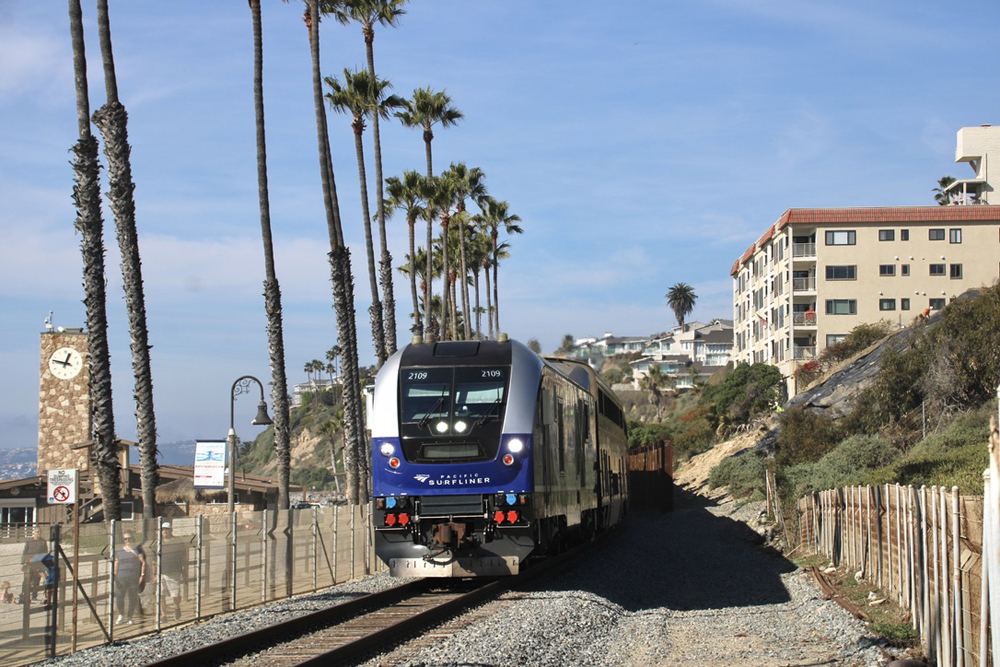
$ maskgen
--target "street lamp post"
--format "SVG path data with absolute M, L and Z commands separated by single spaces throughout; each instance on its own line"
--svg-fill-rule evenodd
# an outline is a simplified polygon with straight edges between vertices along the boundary
M 228 490 L 228 504 L 227 509 L 233 524 L 233 528 L 235 532 L 235 520 L 234 516 L 235 506 L 234 500 L 235 494 L 236 456 L 236 445 L 237 441 L 235 429 L 234 414 L 235 399 L 238 395 L 250 393 L 252 384 L 256 383 L 260 390 L 260 400 L 256 417 L 252 420 L 251 425 L 269 425 L 273 423 L 267 413 L 267 408 L 264 398 L 264 390 L 263 385 L 257 378 L 248 375 L 239 378 L 233 383 L 231 393 L 231 414 L 230 427 L 228 435 L 229 463 Z

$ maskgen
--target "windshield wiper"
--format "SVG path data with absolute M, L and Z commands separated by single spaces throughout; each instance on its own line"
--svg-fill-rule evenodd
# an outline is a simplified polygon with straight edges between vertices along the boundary
M 419 422 L 418 425 L 421 428 L 425 427 L 432 417 L 437 411 L 441 406 L 444 400 L 446 395 L 442 394 L 434 405 L 424 416 Z
M 473 426 L 473 428 L 480 426 L 486 422 L 488 417 L 492 415 L 498 406 L 502 404 L 502 398 L 497 398 L 491 405 L 485 413 L 477 420 Z M 499 415 L 494 418 L 499 420 Z

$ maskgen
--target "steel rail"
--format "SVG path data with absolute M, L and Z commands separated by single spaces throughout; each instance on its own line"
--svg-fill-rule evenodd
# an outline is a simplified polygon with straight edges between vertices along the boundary
M 375 593 L 370 594 L 246 633 L 146 664 L 158 667 L 174 667 L 182 665 L 202 664 L 249 653 L 256 647 L 276 644 L 304 634 L 318 627 L 327 626 L 340 620 L 355 617 L 379 606 L 385 606 L 399 600 L 422 592 L 427 584 L 423 579 Z

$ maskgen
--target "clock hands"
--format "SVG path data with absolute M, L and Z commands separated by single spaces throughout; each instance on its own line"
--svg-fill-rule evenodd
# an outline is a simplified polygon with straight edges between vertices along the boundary
M 66 360 L 62 361 L 58 359 L 53 358 L 52 362 L 55 364 L 59 364 L 63 366 L 64 367 L 66 367 L 70 365 L 70 355 L 67 355 Z

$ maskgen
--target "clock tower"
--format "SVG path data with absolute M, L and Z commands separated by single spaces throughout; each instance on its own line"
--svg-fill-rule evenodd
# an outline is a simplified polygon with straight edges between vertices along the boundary
M 39 424 L 37 460 L 38 475 L 44 476 L 49 469 L 75 468 L 82 472 L 89 469 L 88 448 L 73 448 L 92 439 L 91 403 L 89 391 L 89 368 L 87 350 L 87 334 L 81 329 L 49 330 L 41 334 L 40 357 Z

